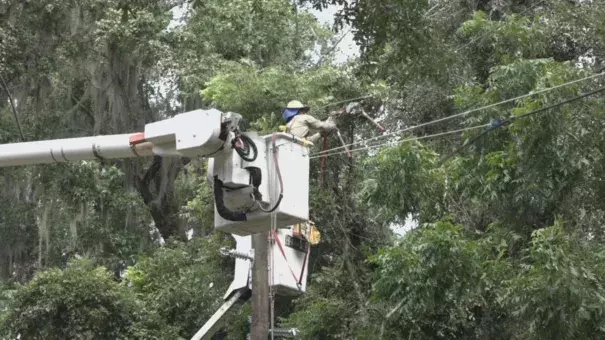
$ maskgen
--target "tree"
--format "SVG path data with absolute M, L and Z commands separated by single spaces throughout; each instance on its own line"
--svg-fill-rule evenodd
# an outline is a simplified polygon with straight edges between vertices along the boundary
M 362 50 L 361 58 L 339 67 L 330 62 L 336 35 L 289 1 L 191 1 L 182 26 L 172 27 L 168 11 L 177 1 L 88 1 L 73 5 L 70 1 L 52 0 L 32 4 L 14 1 L 0 5 L 0 71 L 13 95 L 27 139 L 134 131 L 144 124 L 185 110 L 214 107 L 244 115 L 243 129 L 269 134 L 279 129 L 283 105 L 295 98 L 312 105 L 312 114 L 322 119 L 343 104 L 334 102 L 370 94 L 364 104 L 389 132 L 381 137 L 375 127 L 353 118 L 339 118 L 339 130 L 355 150 L 353 159 L 341 153 L 327 156 L 324 167 L 316 145 L 311 151 L 311 218 L 322 232 L 322 242 L 311 249 L 308 293 L 295 299 L 277 299 L 277 325 L 297 327 L 309 339 L 375 338 L 556 339 L 601 337 L 603 301 L 602 260 L 604 201 L 602 92 L 539 112 L 533 112 L 603 87 L 603 77 L 592 77 L 603 68 L 604 38 L 602 20 L 605 8 L 601 2 L 539 1 L 372 1 L 320 0 L 302 1 L 321 9 L 332 3 L 343 6 L 335 22 L 348 22 Z M 91 162 L 56 166 L 2 169 L 0 279 L 21 281 L 23 287 L 3 290 L 8 310 L 0 312 L 5 332 L 30 331 L 56 314 L 85 315 L 87 320 L 113 320 L 108 334 L 120 334 L 127 326 L 139 331 L 134 338 L 155 332 L 131 307 L 112 314 L 95 313 L 107 305 L 141 306 L 147 318 L 167 327 L 167 338 L 189 337 L 220 304 L 233 262 L 218 257 L 218 246 L 233 244 L 227 236 L 212 231 L 213 200 L 203 161 L 155 158 L 147 162 Z M 53 296 L 76 302 L 68 286 L 80 287 L 91 296 L 116 296 L 116 301 L 65 306 L 66 313 L 48 313 L 33 321 L 18 313 L 63 307 Z M 4 88 L 0 90 L 0 142 L 14 142 L 19 132 Z M 73 319 L 39 328 L 51 338 L 95 331 L 96 324 Z M 245 308 L 231 318 L 220 337 L 242 338 L 247 330 Z M 507 125 L 432 138 L 428 135 L 493 123 L 512 117 Z M 391 229 L 413 219 L 417 226 L 400 238 Z M 79 253 L 91 257 L 93 264 L 81 267 L 66 264 Z M 340 147 L 338 139 L 329 137 L 329 148 Z M 39 302 L 25 299 L 35 293 L 44 296 Z M 91 285 L 91 277 L 103 282 L 98 288 Z M 440 123 L 412 127 L 440 118 Z
M 38 273 L 35 278 L 16 292 L 9 310 L 2 323 L 2 332 L 10 338 L 47 339 L 84 338 L 92 337 L 107 339 L 158 339 L 175 338 L 175 333 L 152 311 L 148 310 L 143 302 L 136 300 L 133 294 L 113 280 L 111 273 L 101 267 L 96 267 L 86 260 L 72 262 L 65 270 L 51 269 Z
M 233 261 L 220 256 L 219 249 L 223 246 L 234 246 L 233 241 L 222 234 L 216 234 L 210 238 L 196 238 L 186 244 L 178 242 L 160 249 L 139 261 L 136 265 L 129 268 L 126 273 L 126 282 L 140 299 L 148 302 L 149 307 L 156 311 L 161 319 L 178 332 L 182 338 L 190 338 L 210 318 L 223 302 L 224 288 L 228 287 L 233 277 Z M 238 329 L 239 324 L 246 324 L 246 314 L 235 312 L 226 328 L 229 330 L 229 339 L 236 339 L 245 337 L 245 333 Z

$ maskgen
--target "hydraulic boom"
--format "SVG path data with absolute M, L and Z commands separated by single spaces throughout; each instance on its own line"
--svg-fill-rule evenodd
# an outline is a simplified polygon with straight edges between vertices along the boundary
M 157 155 L 162 156 L 174 156 L 191 157 L 216 155 L 228 143 L 235 138 L 240 117 L 234 114 L 224 114 L 217 110 L 197 110 L 178 115 L 172 118 L 146 125 L 144 132 L 138 133 L 61 139 L 9 144 L 0 145 L 0 167 L 40 164 L 61 163 L 71 161 L 102 159 L 133 158 Z

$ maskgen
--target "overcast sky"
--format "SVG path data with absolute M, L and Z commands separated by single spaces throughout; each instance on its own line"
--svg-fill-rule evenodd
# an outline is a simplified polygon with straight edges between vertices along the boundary
M 349 31 L 350 27 L 345 25 L 339 35 L 343 33 L 348 32 L 339 44 L 335 50 L 336 54 L 335 58 L 337 63 L 341 63 L 344 62 L 350 58 L 355 57 L 359 55 L 359 49 L 357 45 L 353 39 L 353 34 Z M 339 10 L 338 6 L 333 5 L 322 11 L 319 11 L 311 9 L 309 11 L 316 16 L 320 23 L 325 24 L 332 26 L 334 19 L 334 15 Z

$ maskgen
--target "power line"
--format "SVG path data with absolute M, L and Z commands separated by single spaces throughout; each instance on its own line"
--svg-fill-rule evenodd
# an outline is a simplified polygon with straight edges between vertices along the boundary
M 447 135 L 455 134 L 487 127 L 492 125 L 490 124 L 483 124 L 481 125 L 475 126 L 449 131 L 429 135 L 410 138 L 397 141 L 388 142 L 370 146 L 358 148 L 350 150 L 351 153 L 366 150 L 383 147 L 383 146 L 398 145 L 403 143 L 408 142 L 439 137 Z M 319 158 L 325 156 L 327 157 L 342 154 L 347 152 L 345 151 L 341 151 L 323 155 L 319 155 L 311 156 L 310 159 Z
M 344 33 L 332 47 L 327 53 L 325 53 L 321 56 L 320 57 L 317 63 L 315 63 L 315 66 L 318 66 L 323 62 L 325 54 L 326 55 L 328 55 L 335 51 L 338 46 L 344 39 L 352 30 L 352 26 L 348 31 Z
M 605 87 L 589 92 L 552 105 L 541 108 L 522 115 L 516 116 L 512 116 L 502 121 L 492 124 L 491 123 L 492 127 L 472 139 L 455 150 L 443 159 L 440 163 L 441 165 L 447 160 L 458 153 L 463 149 L 468 146 L 474 143 L 481 138 L 486 135 L 490 132 L 502 126 L 510 124 L 514 120 L 526 118 L 533 115 L 545 112 L 554 108 L 588 97 L 601 92 L 605 91 Z
M 366 142 L 404 133 L 415 129 L 449 120 L 476 112 L 488 109 L 525 98 L 557 89 L 570 85 L 594 78 L 605 75 L 605 72 L 593 75 L 571 81 L 566 83 L 529 93 L 502 101 L 466 111 L 420 124 L 370 138 L 319 152 L 312 155 L 312 156 L 325 154 L 348 147 Z
M 507 125 L 514 120 L 526 118 L 532 115 L 538 114 L 563 105 L 588 97 L 601 92 L 605 91 L 605 87 L 597 90 L 586 93 L 546 107 L 541 108 L 519 116 L 512 116 L 501 121 L 496 121 L 485 124 L 449 131 L 429 135 L 410 138 L 398 141 L 388 142 L 379 144 L 350 150 L 350 152 L 355 152 L 383 147 L 384 146 L 392 146 L 401 144 L 407 142 L 433 138 L 448 135 L 455 134 L 478 129 L 487 127 L 491 127 L 457 149 L 441 161 L 441 165 L 446 160 L 460 151 L 465 147 L 473 143 L 490 132 L 502 126 Z M 328 157 L 346 153 L 346 149 L 345 151 L 335 152 L 323 155 L 314 155 L 309 158 L 311 159 L 319 158 L 324 156 Z

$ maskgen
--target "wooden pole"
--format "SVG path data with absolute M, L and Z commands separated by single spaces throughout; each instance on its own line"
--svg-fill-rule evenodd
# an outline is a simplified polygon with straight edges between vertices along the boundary
M 251 340 L 267 340 L 269 333 L 269 309 L 268 254 L 268 238 L 269 234 L 265 232 L 252 235 L 252 245 L 254 249 L 254 258 L 252 272 L 252 311 Z

